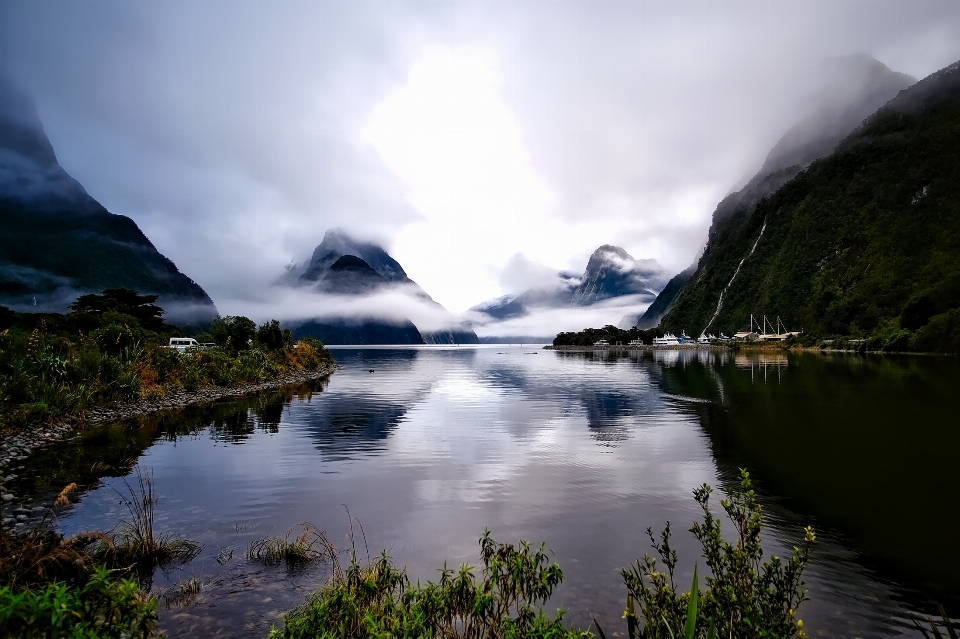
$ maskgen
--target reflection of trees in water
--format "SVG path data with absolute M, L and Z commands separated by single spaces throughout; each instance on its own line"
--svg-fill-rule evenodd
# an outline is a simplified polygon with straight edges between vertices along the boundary
M 304 401 L 309 401 L 315 392 L 321 392 L 327 384 L 327 380 L 319 380 L 317 385 L 287 387 L 253 396 L 242 402 L 230 402 L 221 410 L 212 409 L 212 415 L 208 416 L 206 425 L 209 429 L 211 438 L 215 441 L 241 444 L 257 432 L 270 434 L 278 432 L 284 409 L 296 397 Z
M 723 364 L 700 367 L 663 367 L 657 381 L 665 392 L 715 400 L 708 403 L 690 403 L 686 409 L 695 414 L 710 439 L 712 451 L 722 472 L 748 466 L 768 491 L 785 497 L 788 508 L 815 516 L 820 524 L 836 530 L 863 555 L 857 561 L 907 589 L 901 594 L 915 606 L 927 599 L 941 601 L 954 616 L 960 612 L 960 597 L 954 583 L 960 564 L 954 533 L 960 526 L 960 511 L 945 503 L 943 490 L 955 483 L 956 450 L 960 450 L 960 429 L 955 427 L 955 394 L 960 381 L 960 366 L 953 358 L 791 354 L 785 367 L 780 357 L 735 358 Z M 918 561 L 917 543 L 924 549 Z
M 75 482 L 84 489 L 96 486 L 102 477 L 125 477 L 144 452 L 158 441 L 175 442 L 182 437 L 199 437 L 209 427 L 215 440 L 242 443 L 259 429 L 265 432 L 277 432 L 284 407 L 294 400 L 309 401 L 315 393 L 322 392 L 328 383 L 325 379 L 308 382 L 209 404 L 188 406 L 181 409 L 148 415 L 122 422 L 88 426 L 78 432 L 79 437 L 58 442 L 34 452 L 21 472 L 17 487 L 17 493 L 27 497 L 46 498 L 59 492 L 65 484 Z

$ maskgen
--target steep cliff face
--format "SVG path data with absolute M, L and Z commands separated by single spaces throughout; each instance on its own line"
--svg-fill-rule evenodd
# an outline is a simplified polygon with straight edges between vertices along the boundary
M 652 301 L 666 283 L 665 273 L 659 263 L 652 259 L 635 259 L 622 248 L 610 245 L 602 245 L 591 255 L 580 283 L 572 292 L 570 303 L 576 306 L 586 306 L 606 299 L 628 295 L 639 295 Z
M 786 132 L 768 154 L 760 170 L 739 190 L 725 197 L 717 206 L 713 214 L 709 238 L 729 219 L 745 211 L 753 211 L 761 201 L 785 185 L 813 162 L 832 153 L 841 140 L 852 132 L 870 115 L 916 81 L 913 77 L 892 70 L 868 56 L 858 55 L 832 60 L 826 69 L 828 77 L 824 79 L 823 96 L 810 114 Z M 666 287 L 640 321 L 646 329 L 655 326 L 684 290 L 687 281 L 700 277 L 701 272 L 694 267 L 694 273 L 674 281 L 675 285 Z
M 477 335 L 468 327 L 462 325 L 418 285 L 407 276 L 401 265 L 377 244 L 357 240 L 342 230 L 328 230 L 306 265 L 293 267 L 278 281 L 279 285 L 296 287 L 312 293 L 353 297 L 393 292 L 418 304 L 426 305 L 435 316 L 448 317 L 447 327 L 436 330 L 419 330 L 409 318 L 405 317 L 403 308 L 392 309 L 384 308 L 379 318 L 353 315 L 339 317 L 309 318 L 291 323 L 295 335 L 310 335 L 330 344 L 465 344 L 480 343 Z M 384 320 L 383 315 L 389 315 L 394 319 Z
M 94 199 L 60 166 L 31 100 L 10 81 L 0 75 L 0 247 L 0 304 L 22 311 L 63 312 L 79 294 L 97 292 L 107 288 L 131 288 L 143 294 L 159 294 L 158 304 L 167 310 L 167 322 L 183 325 L 205 324 L 216 317 L 217 311 L 211 299 L 199 285 L 178 270 L 174 263 L 159 253 L 131 219 L 110 213 Z
M 905 327 L 930 342 L 924 349 L 945 350 L 933 343 L 934 328 L 939 336 L 955 330 L 948 319 L 960 313 L 960 65 L 956 63 L 901 92 L 841 142 L 832 154 L 819 160 L 765 198 L 748 206 L 738 205 L 715 221 L 697 271 L 661 324 L 667 329 L 711 326 L 711 330 L 731 332 L 743 327 L 750 314 L 780 316 L 788 327 L 816 335 L 868 335 Z
M 692 266 L 673 277 L 637 321 L 622 322 L 628 326 L 634 326 L 644 330 L 656 327 L 662 319 L 672 308 L 678 296 L 696 271 L 696 264 Z

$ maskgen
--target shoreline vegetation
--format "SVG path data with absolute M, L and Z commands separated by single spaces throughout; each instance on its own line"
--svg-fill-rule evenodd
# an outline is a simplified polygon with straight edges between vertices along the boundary
M 16 465 L 36 450 L 71 435 L 84 426 L 115 421 L 251 393 L 328 376 L 337 367 L 323 343 L 307 337 L 294 344 L 289 331 L 281 330 L 276 319 L 258 326 L 246 317 L 217 317 L 207 331 L 195 337 L 211 346 L 180 351 L 168 347 L 169 338 L 184 336 L 179 328 L 163 322 L 164 310 L 154 304 L 156 295 L 141 295 L 129 289 L 108 289 L 101 293 L 80 296 L 68 314 L 17 313 L 0 306 L 0 503 L 3 507 L 2 527 L 26 526 L 27 515 L 15 512 L 18 498 L 7 486 L 15 478 Z
M 163 322 L 164 310 L 154 304 L 157 295 L 140 295 L 130 289 L 109 289 L 100 294 L 82 295 L 65 315 L 18 313 L 0 306 L 0 439 L 31 429 L 54 428 L 65 421 L 96 422 L 214 399 L 237 392 L 247 392 L 330 373 L 336 367 L 327 349 L 317 340 L 305 337 L 294 344 L 289 330 L 281 330 L 276 319 L 258 326 L 246 317 L 217 317 L 207 331 L 194 336 L 208 347 L 180 351 L 167 347 L 169 338 L 184 336 L 178 327 Z
M 737 350 L 743 352 L 791 351 L 796 352 L 828 352 L 869 354 L 911 355 L 957 355 L 950 350 L 909 350 L 912 344 L 908 339 L 890 339 L 879 336 L 864 338 L 839 337 L 827 338 L 802 334 L 780 341 L 713 341 L 706 343 L 693 341 L 669 345 L 654 345 L 652 339 L 665 335 L 662 329 L 621 329 L 610 324 L 602 328 L 589 328 L 576 332 L 563 332 L 557 335 L 552 344 L 545 346 L 545 350 L 575 351 L 579 352 L 601 350 L 641 350 L 645 351 L 664 350 Z M 628 345 L 632 340 L 641 340 L 643 345 Z M 596 341 L 606 340 L 609 344 L 597 346 Z

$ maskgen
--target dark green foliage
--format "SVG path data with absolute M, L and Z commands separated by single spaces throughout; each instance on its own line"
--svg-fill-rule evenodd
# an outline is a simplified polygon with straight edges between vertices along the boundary
M 960 156 L 960 83 L 955 69 L 932 81 L 925 81 L 908 90 L 843 141 L 833 154 L 815 163 L 756 205 L 741 205 L 714 220 L 708 244 L 697 271 L 661 324 L 665 330 L 700 332 L 714 314 L 720 294 L 767 224 L 763 235 L 725 295 L 723 307 L 710 330 L 730 334 L 747 326 L 750 314 L 781 317 L 789 330 L 803 330 L 816 339 L 831 337 L 872 338 L 900 328 L 919 333 L 936 317 L 960 307 Z M 925 338 L 910 342 L 912 349 L 958 351 L 953 337 L 931 335 L 947 327 L 942 323 L 928 328 Z M 898 350 L 910 340 L 900 335 L 890 346 Z M 923 101 L 907 99 L 922 90 L 927 92 Z
M 217 345 L 231 350 L 235 352 L 248 348 L 257 332 L 256 324 L 248 318 L 241 316 L 216 317 L 211 326 L 210 331 Z
M 933 316 L 926 325 L 919 330 L 911 343 L 912 349 L 920 351 L 960 353 L 960 308 L 956 308 L 944 313 Z
M 639 339 L 646 344 L 651 344 L 654 337 L 662 336 L 664 331 L 656 329 L 641 330 L 636 328 L 626 329 L 620 329 L 612 325 L 608 325 L 602 328 L 588 328 L 578 332 L 561 332 L 553 341 L 553 346 L 591 346 L 601 339 L 605 339 L 612 345 L 619 343 L 625 345 L 634 340 Z
M 349 567 L 341 572 L 335 566 L 333 579 L 312 597 L 307 604 L 287 617 L 284 632 L 274 630 L 270 637 L 303 638 L 406 637 L 549 638 L 590 637 L 589 633 L 567 630 L 562 623 L 562 613 L 551 619 L 540 609 L 563 579 L 560 566 L 549 561 L 543 545 L 536 549 L 522 541 L 518 547 L 493 541 L 488 531 L 480 540 L 482 568 L 478 580 L 473 566 L 463 566 L 456 571 L 443 567 L 439 581 L 412 585 L 403 570 L 395 568 L 386 553 L 364 567 L 353 558 Z
M 132 316 L 144 329 L 157 332 L 167 328 L 162 319 L 164 313 L 163 309 L 155 305 L 159 295 L 140 295 L 134 290 L 122 288 L 105 289 L 101 294 L 89 294 L 80 296 L 69 308 L 78 315 L 91 315 L 98 319 L 108 313 Z
M 256 341 L 268 350 L 275 351 L 281 351 L 285 347 L 292 345 L 292 334 L 290 330 L 281 330 L 278 320 L 272 320 L 261 325 L 258 329 L 256 335 Z
M 700 593 L 695 569 L 693 589 L 678 593 L 674 581 L 674 572 L 679 558 L 670 545 L 670 527 L 668 523 L 658 542 L 649 528 L 647 533 L 667 572 L 657 570 L 657 560 L 646 555 L 631 568 L 621 571 L 628 590 L 627 621 L 629 638 L 657 639 L 719 636 L 739 639 L 805 637 L 802 621 L 796 617 L 796 609 L 807 597 L 800 577 L 806 564 L 810 545 L 816 538 L 811 528 L 805 529 L 805 541 L 786 562 L 775 556 L 764 562 L 761 544 L 762 514 L 747 472 L 742 471 L 740 488 L 731 491 L 720 503 L 735 528 L 736 540 L 732 543 L 725 541 L 721 535 L 720 522 L 709 510 L 710 487 L 705 485 L 693 492 L 703 511 L 703 522 L 694 524 L 691 530 L 700 542 L 711 574 L 706 580 L 706 590 Z M 634 601 L 639 609 L 639 619 L 635 610 Z
M 4 637 L 12 639 L 58 639 L 145 638 L 153 636 L 157 621 L 156 611 L 157 601 L 143 594 L 135 580 L 116 580 L 109 570 L 101 567 L 95 570 L 81 586 L 70 586 L 62 582 L 52 582 L 36 589 L 20 590 L 7 586 L 0 586 L 0 628 Z
M 0 429 L 18 428 L 81 413 L 90 407 L 142 396 L 159 397 L 176 388 L 195 390 L 208 383 L 221 386 L 269 380 L 289 370 L 315 370 L 332 362 L 328 352 L 318 340 L 306 340 L 296 349 L 290 341 L 289 331 L 281 331 L 276 321 L 266 322 L 260 331 L 271 344 L 249 343 L 257 333 L 255 324 L 244 316 L 218 319 L 215 326 L 225 346 L 181 354 L 163 347 L 178 330 L 160 321 L 163 311 L 151 303 L 155 296 L 142 296 L 130 291 L 107 290 L 103 294 L 83 296 L 69 315 L 16 313 L 0 307 Z M 147 326 L 139 323 L 142 316 Z

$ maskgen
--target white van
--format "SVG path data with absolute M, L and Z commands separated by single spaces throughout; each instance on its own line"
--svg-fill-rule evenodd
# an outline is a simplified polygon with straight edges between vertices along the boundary
M 198 350 L 203 348 L 203 345 L 199 343 L 193 338 L 175 337 L 170 337 L 168 347 L 170 349 L 174 349 L 181 353 L 190 350 Z

